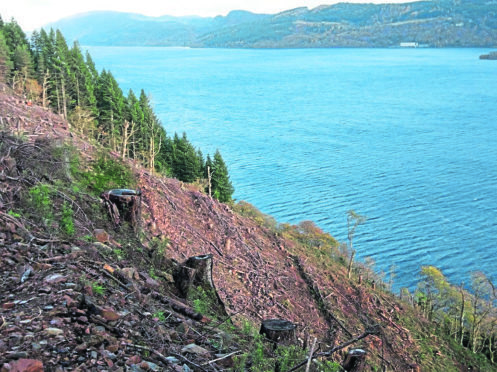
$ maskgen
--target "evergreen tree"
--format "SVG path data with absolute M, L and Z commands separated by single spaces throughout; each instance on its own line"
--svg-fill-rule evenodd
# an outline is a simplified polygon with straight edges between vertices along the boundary
M 71 78 L 68 67 L 68 58 L 69 50 L 64 37 L 58 29 L 55 33 L 55 53 L 53 61 L 53 71 L 52 75 L 55 79 L 55 89 L 58 114 L 59 112 L 66 119 L 68 115 L 68 109 L 73 100 L 70 94 L 72 86 L 71 83 Z
M 87 50 L 86 52 L 85 58 L 86 60 L 86 64 L 91 77 L 92 84 L 96 87 L 98 82 L 99 76 L 99 74 L 95 66 L 95 64 L 91 56 Z
M 181 181 L 191 183 L 198 179 L 202 176 L 201 169 L 202 171 L 202 165 L 197 152 L 194 147 L 187 138 L 186 133 L 183 133 L 181 139 L 176 133 L 173 142 L 174 143 L 173 162 L 172 167 L 173 175 Z
M 10 56 L 10 51 L 5 39 L 4 35 L 2 30 L 0 28 L 0 82 L 6 83 L 12 69 L 13 65 Z
M 32 64 L 31 55 L 27 45 L 18 45 L 14 51 L 13 56 L 12 54 L 13 70 L 12 77 L 11 77 L 13 89 L 19 91 L 17 92 L 22 93 L 25 91 L 26 85 L 28 78 L 32 76 Z
M 98 117 L 100 133 L 103 143 L 110 147 L 113 151 L 118 151 L 124 118 L 125 100 L 122 91 L 111 73 L 104 70 L 100 75 L 97 87 L 97 104 L 99 112 L 99 117 Z
M 39 37 L 36 41 L 39 50 L 36 59 L 35 70 L 42 89 L 42 104 L 44 108 L 51 106 L 57 109 L 57 92 L 56 88 L 57 86 L 54 62 L 55 58 L 55 34 L 52 29 L 49 34 L 43 29 L 41 29 Z
M 72 85 L 72 89 L 75 99 L 75 105 L 96 114 L 97 113 L 96 106 L 96 100 L 94 92 L 95 88 L 92 74 L 89 69 L 82 54 L 78 43 L 76 41 L 68 54 L 68 63 L 70 79 Z
M 232 196 L 234 189 L 230 180 L 227 167 L 219 151 L 220 150 L 216 150 L 212 163 L 211 178 L 211 184 L 213 196 L 217 199 L 222 202 L 228 202 L 232 200 Z
M 2 30 L 4 34 L 7 44 L 12 54 L 18 46 L 22 47 L 23 46 L 29 47 L 29 44 L 25 34 L 21 28 L 13 18 L 11 21 L 3 25 Z

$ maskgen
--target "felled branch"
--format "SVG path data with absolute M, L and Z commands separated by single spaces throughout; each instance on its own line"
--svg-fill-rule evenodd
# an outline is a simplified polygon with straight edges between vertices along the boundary
M 319 357 L 327 357 L 340 350 L 358 341 L 371 335 L 377 335 L 380 331 L 379 326 L 375 326 L 365 330 L 365 332 L 358 336 L 337 346 L 333 348 L 328 351 L 319 353 L 312 355 L 307 359 L 285 372 L 290 372 L 295 371 L 301 367 L 307 364 L 309 359 L 315 359 Z

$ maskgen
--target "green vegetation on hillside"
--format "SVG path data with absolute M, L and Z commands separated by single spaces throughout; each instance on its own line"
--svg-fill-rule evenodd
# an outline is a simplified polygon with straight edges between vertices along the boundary
M 38 47 L 31 48 L 20 28 L 13 21 L 7 24 L 0 23 L 0 77 L 18 92 L 67 118 L 76 133 L 104 144 L 89 164 L 76 148 L 39 139 L 36 144 L 23 142 L 20 138 L 5 134 L 0 143 L 0 158 L 12 162 L 2 172 L 15 168 L 18 172 L 14 177 L 1 173 L 4 179 L 19 187 L 1 202 L 9 209 L 2 216 L 20 235 L 8 233 L 15 240 L 26 239 L 30 244 L 18 245 L 28 247 L 34 243 L 58 243 L 71 242 L 64 250 L 74 245 L 74 254 L 82 251 L 77 247 L 91 239 L 94 226 L 111 226 L 96 197 L 102 190 L 124 186 L 135 187 L 136 179 L 127 159 L 137 160 L 150 170 L 174 176 L 186 182 L 209 179 L 206 190 L 221 201 L 230 201 L 233 190 L 225 164 L 219 152 L 204 161 L 203 154 L 192 146 L 185 135 L 168 137 L 151 109 L 149 100 L 143 90 L 138 98 L 132 91 L 124 97 L 111 73 L 104 70 L 98 75 L 89 55 L 83 58 L 77 45 L 68 50 L 61 33 L 53 32 L 34 35 Z M 495 369 L 497 341 L 497 292 L 492 282 L 482 273 L 474 273 L 469 287 L 449 283 L 439 269 L 428 266 L 421 269 L 422 279 L 416 292 L 412 294 L 406 289 L 402 290 L 400 300 L 390 293 L 372 264 L 357 263 L 353 264 L 353 233 L 364 218 L 353 211 L 349 212 L 349 246 L 343 246 L 309 220 L 296 225 L 280 224 L 245 202 L 233 205 L 234 212 L 251 220 L 244 228 L 236 229 L 241 240 L 250 237 L 250 230 L 256 226 L 267 236 L 281 238 L 274 250 L 283 251 L 294 261 L 284 268 L 298 267 L 300 277 L 288 278 L 287 285 L 306 283 L 303 289 L 311 294 L 310 300 L 317 303 L 321 314 L 328 320 L 333 316 L 335 328 L 330 326 L 330 332 L 356 330 L 381 321 L 381 356 L 379 345 L 370 346 L 378 353 L 369 357 L 368 366 L 371 370 L 379 370 L 392 362 L 384 358 L 383 351 L 388 350 L 400 360 L 415 360 L 424 370 L 451 371 L 463 366 L 485 371 Z M 236 339 L 242 351 L 234 358 L 233 370 L 285 370 L 305 360 L 308 350 L 294 347 L 279 347 L 275 350 L 247 323 L 242 330 L 229 330 L 245 334 Z M 149 276 L 155 280 L 166 275 L 161 272 L 169 242 L 167 238 L 151 240 L 150 246 L 155 252 L 148 258 L 133 231 L 120 235 L 120 247 L 108 248 L 107 254 L 119 261 L 126 257 L 128 266 L 135 259 L 146 263 Z M 207 293 L 198 291 L 191 305 L 197 312 L 212 311 Z M 93 294 L 103 298 L 111 287 L 94 280 L 89 286 Z M 289 313 L 296 307 L 295 298 L 271 299 Z M 340 370 L 336 362 L 326 361 L 316 369 L 332 371 Z M 213 339 L 204 341 L 221 353 L 224 346 Z M 402 342 L 416 346 L 411 350 L 399 350 Z M 165 321 L 164 312 L 158 309 L 155 313 L 158 321 Z M 399 333 L 406 337 L 395 343 L 391 340 Z M 265 263 L 254 247 L 258 262 Z M 39 254 L 46 255 L 45 247 L 39 247 Z
M 342 2 L 330 5 L 323 5 L 313 9 L 303 7 L 274 14 L 257 14 L 241 11 L 232 11 L 228 15 L 209 18 L 191 17 L 149 17 L 135 14 L 114 12 L 92 12 L 64 19 L 54 24 L 71 40 L 78 40 L 85 45 L 160 46 L 218 47 L 247 48 L 312 48 L 335 47 L 399 47 L 401 42 L 412 42 L 431 47 L 494 47 L 497 39 L 497 19 L 495 2 L 483 0 L 436 0 L 399 3 L 372 4 L 365 1 L 361 4 Z
M 148 95 L 142 89 L 138 97 L 131 89 L 125 96 L 111 72 L 104 69 L 100 74 L 96 69 L 94 63 L 88 51 L 84 57 L 77 41 L 69 48 L 64 37 L 60 31 L 34 31 L 30 42 L 15 20 L 5 23 L 0 19 L 0 81 L 8 83 L 17 94 L 22 94 L 28 101 L 41 104 L 44 108 L 51 109 L 60 115 L 70 123 L 72 131 L 95 141 L 120 156 L 122 160 L 131 159 L 139 162 L 151 171 L 174 177 L 185 182 L 191 183 L 207 178 L 206 164 L 202 152 L 191 144 L 186 135 L 169 137 L 153 110 Z M 229 180 L 227 168 L 218 150 L 212 165 L 212 196 L 224 202 L 230 201 L 234 190 Z

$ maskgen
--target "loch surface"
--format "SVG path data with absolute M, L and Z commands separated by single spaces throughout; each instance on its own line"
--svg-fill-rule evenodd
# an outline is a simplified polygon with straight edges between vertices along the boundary
M 395 264 L 394 288 L 415 287 L 421 265 L 436 265 L 454 284 L 469 283 L 469 272 L 480 270 L 497 281 L 497 62 L 479 60 L 479 55 L 490 52 L 484 49 L 320 49 L 298 50 L 237 50 L 215 49 L 90 47 L 90 52 L 98 67 L 111 70 L 125 93 L 131 88 L 138 94 L 142 87 L 151 97 L 156 111 L 169 135 L 185 131 L 192 143 L 211 155 L 219 148 L 229 168 L 237 200 L 246 200 L 281 222 L 295 223 L 311 219 L 342 242 L 347 236 L 346 213 L 351 209 L 368 217 L 367 223 L 358 227 L 354 244 L 359 259 L 369 256 L 376 260 L 376 269 L 387 272 Z

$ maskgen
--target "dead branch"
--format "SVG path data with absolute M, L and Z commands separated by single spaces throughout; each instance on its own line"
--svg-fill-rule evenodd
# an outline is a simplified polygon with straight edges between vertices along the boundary
M 171 309 L 194 320 L 199 321 L 203 323 L 208 323 L 212 320 L 195 311 L 191 308 L 187 306 L 182 303 L 171 298 L 160 294 L 154 291 L 152 294 L 152 298 L 156 299 L 166 305 L 170 305 Z
M 328 351 L 319 353 L 312 355 L 307 359 L 285 372 L 290 372 L 294 371 L 307 364 L 309 359 L 315 359 L 319 357 L 327 357 L 340 350 L 358 341 L 371 335 L 378 335 L 380 332 L 380 326 L 374 326 L 369 328 L 364 332 L 360 335 L 333 348 Z
M 207 370 L 202 367 L 201 366 L 194 363 L 190 361 L 190 360 L 183 356 L 179 354 L 175 353 L 169 353 L 172 355 L 176 357 L 180 358 L 186 362 L 187 363 L 203 371 L 207 372 Z
M 317 338 L 314 338 L 313 342 L 309 355 L 307 363 L 305 372 L 309 372 L 312 360 L 312 356 L 314 353 L 315 348 L 317 340 Z
M 201 365 L 205 365 L 209 364 L 225 359 L 241 352 L 242 351 L 238 351 L 240 350 L 233 352 L 229 354 L 225 355 L 221 357 L 204 363 Z
M 0 217 L 12 223 L 19 228 L 25 233 L 27 234 L 30 243 L 34 241 L 36 241 L 42 243 L 50 243 L 61 242 L 61 240 L 44 239 L 40 238 L 37 237 L 31 234 L 18 219 L 13 216 L 12 216 L 1 211 L 0 212 Z
M 123 343 L 124 346 L 131 347 L 135 348 L 139 350 L 143 350 L 147 351 L 156 355 L 159 359 L 160 360 L 167 365 L 172 363 L 165 357 L 165 356 L 158 351 L 154 349 L 144 346 L 128 343 Z
M 37 262 L 47 262 L 67 260 L 75 258 L 83 253 L 82 251 L 77 251 L 69 254 L 52 257 L 47 258 L 43 259 L 37 260 Z

